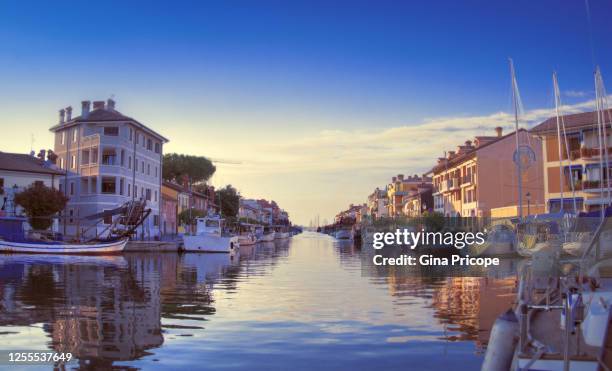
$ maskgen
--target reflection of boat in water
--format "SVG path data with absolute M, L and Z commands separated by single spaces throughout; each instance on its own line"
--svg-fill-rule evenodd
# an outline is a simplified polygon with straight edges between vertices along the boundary
M 126 259 L 121 255 L 96 256 L 90 255 L 68 255 L 46 254 L 5 254 L 0 260 L 0 266 L 12 264 L 67 264 L 72 266 L 81 265 L 111 266 L 118 267 L 126 267 L 128 263 Z
M 216 279 L 223 275 L 228 267 L 239 262 L 239 259 L 235 256 L 231 254 L 185 254 L 182 259 L 185 267 L 194 267 L 196 270 L 197 278 L 197 282 L 201 283 L 211 279 Z
M 239 241 L 238 237 L 227 235 L 223 233 L 223 227 L 224 219 L 214 215 L 214 217 L 205 217 L 196 219 L 196 235 L 183 235 L 184 250 L 190 252 L 211 252 L 232 253 L 236 252 L 239 246 Z
M 130 201 L 118 208 L 89 216 L 84 219 L 93 220 L 119 215 L 107 228 L 108 233 L 102 233 L 107 237 L 98 237 L 86 240 L 67 241 L 52 235 L 48 236 L 44 232 L 31 233 L 28 237 L 23 231 L 23 223 L 15 218 L 0 218 L 0 236 L 5 236 L 0 239 L 0 252 L 58 254 L 110 254 L 122 252 L 127 244 L 129 238 L 150 213 L 152 209 L 146 209 L 146 201 Z M 5 232 L 6 228 L 10 229 L 10 239 Z

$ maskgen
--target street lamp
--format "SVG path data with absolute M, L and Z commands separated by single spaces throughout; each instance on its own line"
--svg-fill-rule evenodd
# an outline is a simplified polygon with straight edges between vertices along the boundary
M 527 215 L 530 216 L 530 199 L 531 195 L 530 192 L 527 192 L 525 196 L 526 196 L 527 202 Z

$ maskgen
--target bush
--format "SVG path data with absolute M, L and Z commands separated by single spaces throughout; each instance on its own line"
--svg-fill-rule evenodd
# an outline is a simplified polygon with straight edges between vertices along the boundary
M 15 195 L 15 203 L 23 208 L 33 229 L 40 230 L 47 230 L 52 224 L 52 217 L 65 208 L 68 198 L 61 192 L 53 188 L 50 188 L 41 183 L 35 183 L 23 191 Z

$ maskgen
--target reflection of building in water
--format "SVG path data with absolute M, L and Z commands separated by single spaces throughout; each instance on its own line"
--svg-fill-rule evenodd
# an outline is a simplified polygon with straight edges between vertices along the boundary
M 49 327 L 53 340 L 55 350 L 59 352 L 70 352 L 80 359 L 132 360 L 144 355 L 146 349 L 160 346 L 163 342 L 160 318 L 160 294 L 159 258 L 146 256 L 130 262 L 128 272 L 95 266 L 62 266 L 59 279 L 65 284 L 65 304 L 58 309 L 56 317 Z
M 458 331 L 462 334 L 453 340 L 476 340 L 478 346 L 487 345 L 491 329 L 496 318 L 510 307 L 515 297 L 514 290 L 516 282 L 515 278 L 495 279 L 480 277 L 455 277 L 446 279 L 446 283 L 433 293 L 432 306 L 436 312 L 435 316 L 440 319 L 442 323 L 457 326 L 449 329 Z

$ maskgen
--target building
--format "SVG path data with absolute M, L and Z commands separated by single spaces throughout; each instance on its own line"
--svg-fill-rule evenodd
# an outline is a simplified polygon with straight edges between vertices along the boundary
M 94 101 L 92 110 L 90 101 L 82 101 L 81 115 L 73 118 L 71 106 L 60 110 L 59 122 L 49 129 L 55 134 L 54 152 L 58 154 L 59 167 L 68 173 L 59 186 L 70 199 L 63 225 L 64 233 L 71 235 L 98 235 L 104 232 L 112 221 L 108 218 L 96 225 L 86 224 L 83 218 L 89 215 L 114 208 L 130 200 L 143 199 L 153 211 L 139 230 L 139 237 L 144 238 L 154 238 L 160 235 L 160 217 L 161 183 L 163 146 L 168 140 L 142 123 L 117 111 L 113 99 L 106 101 Z
M 57 168 L 53 161 L 55 158 L 53 152 L 49 152 L 49 158 L 45 160 L 45 152 L 43 149 L 37 158 L 32 155 L 13 153 L 0 152 L 0 216 L 23 216 L 23 209 L 14 203 L 14 195 L 35 183 L 41 183 L 48 187 L 58 189 L 60 182 L 64 175 L 64 172 Z M 56 222 L 52 228 L 57 231 L 58 226 Z M 29 229 L 28 225 L 25 229 Z
M 369 195 L 367 205 L 368 210 L 368 214 L 374 219 L 382 218 L 388 216 L 388 200 L 386 191 L 377 187 L 372 194 Z
M 404 197 L 405 197 L 414 192 L 418 191 L 419 187 L 422 187 L 427 184 L 431 184 L 431 178 L 424 176 L 420 177 L 416 175 L 405 178 L 403 174 L 399 174 L 395 177 L 392 177 L 392 181 L 388 184 L 386 189 L 388 202 L 387 207 L 389 216 L 394 217 L 401 216 L 403 213 L 403 209 L 405 201 Z
M 612 172 L 610 168 L 605 170 L 606 165 L 604 161 L 602 174 L 601 167 L 601 154 L 606 152 L 599 143 L 597 116 L 596 111 L 563 116 L 567 141 L 568 152 L 564 141 L 561 142 L 561 162 L 559 158 L 559 142 L 557 134 L 557 117 L 551 117 L 535 127 L 530 131 L 541 139 L 543 156 L 544 195 L 547 212 L 557 212 L 561 210 L 561 197 L 563 193 L 563 209 L 567 211 L 573 210 L 575 200 L 577 211 L 587 212 L 600 210 L 601 206 L 609 204 L 607 181 Z M 608 153 L 612 154 L 612 146 L 611 129 L 608 124 L 606 143 Z M 612 110 L 608 110 L 604 117 L 611 117 Z
M 178 234 L 178 229 L 179 225 L 178 221 L 179 207 L 179 196 L 183 191 L 182 187 L 170 182 L 164 181 L 162 184 L 161 192 L 162 196 L 161 213 L 161 218 L 162 222 L 161 229 L 162 236 L 170 236 Z
M 403 215 L 410 217 L 419 217 L 425 212 L 432 212 L 434 207 L 433 196 L 433 183 L 425 182 L 417 186 L 416 190 L 409 190 L 407 195 L 403 197 Z
M 473 142 L 468 140 L 455 151 L 449 151 L 446 156 L 438 159 L 438 163 L 431 171 L 433 178 L 433 186 L 434 210 L 447 216 L 482 217 L 491 216 L 491 209 L 510 208 L 511 212 L 506 212 L 506 216 L 515 216 L 519 213 L 518 198 L 518 178 L 517 167 L 513 160 L 516 149 L 516 137 L 514 132 L 503 136 L 502 127 L 497 127 L 495 136 L 477 136 Z M 542 165 L 542 153 L 540 140 L 532 136 L 525 129 L 520 129 L 518 134 L 520 143 L 531 151 L 530 162 L 522 174 L 523 208 L 526 214 L 530 203 L 534 209 L 544 203 Z

